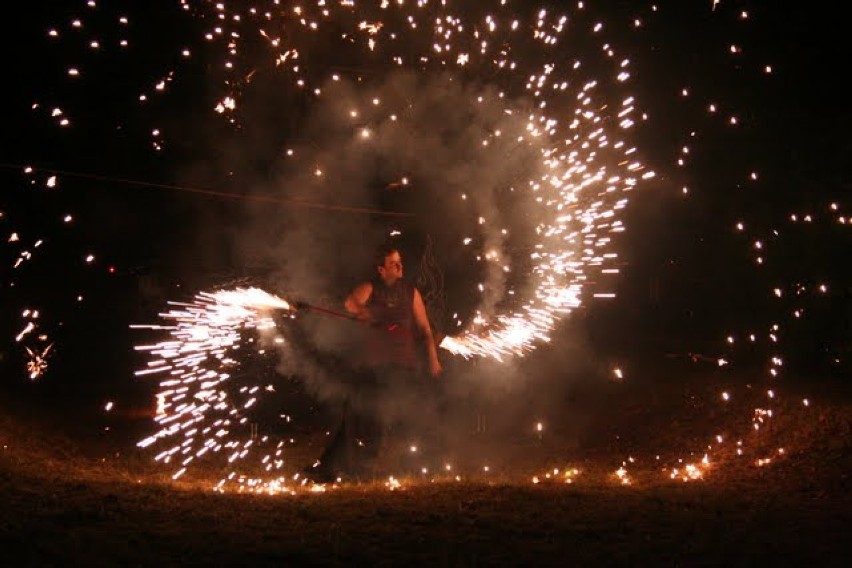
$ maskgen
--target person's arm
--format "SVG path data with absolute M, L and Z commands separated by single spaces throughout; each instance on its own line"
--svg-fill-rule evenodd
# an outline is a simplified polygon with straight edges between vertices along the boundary
M 438 358 L 437 349 L 424 303 L 420 292 L 415 287 L 413 305 L 413 310 L 415 321 L 422 333 L 427 346 L 428 352 L 430 372 L 431 376 L 438 376 L 442 371 L 442 367 Z
M 370 319 L 369 309 L 365 306 L 369 300 L 373 290 L 372 282 L 365 282 L 355 287 L 349 294 L 344 303 L 345 309 L 350 313 L 355 315 L 361 319 L 366 320 Z

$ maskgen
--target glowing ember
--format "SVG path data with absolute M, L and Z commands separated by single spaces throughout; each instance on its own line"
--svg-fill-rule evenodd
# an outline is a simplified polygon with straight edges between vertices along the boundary
M 627 470 L 624 466 L 620 466 L 614 473 L 614 474 L 622 485 L 631 485 L 632 481 L 628 474 Z
M 673 468 L 670 475 L 670 478 L 675 480 L 679 479 L 684 482 L 685 482 L 703 479 L 704 475 L 704 470 L 710 466 L 709 458 L 706 454 L 699 464 L 687 464 L 680 468 Z
M 27 361 L 26 368 L 30 379 L 35 380 L 44 374 L 48 366 L 48 358 L 51 353 L 53 345 L 52 343 L 40 351 L 37 351 L 29 347 L 25 347 L 29 360 Z

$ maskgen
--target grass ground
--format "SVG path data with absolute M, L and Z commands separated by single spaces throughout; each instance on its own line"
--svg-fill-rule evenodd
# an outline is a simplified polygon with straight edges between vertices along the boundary
M 653 390 L 610 384 L 574 403 L 587 409 L 584 433 L 565 436 L 576 412 L 550 422 L 543 436 L 460 433 L 453 472 L 396 475 L 399 487 L 387 481 L 405 448 L 400 440 L 388 442 L 383 470 L 375 480 L 345 483 L 317 492 L 295 485 L 293 492 L 270 496 L 211 491 L 217 475 L 207 469 L 175 480 L 146 453 L 134 449 L 134 427 L 117 425 L 108 433 L 62 415 L 51 416 L 5 401 L 0 428 L 0 557 L 3 566 L 273 565 L 278 566 L 755 566 L 770 562 L 782 565 L 845 566 L 852 507 L 849 492 L 852 398 L 840 382 L 811 386 L 807 407 L 794 386 L 770 399 L 757 386 L 731 402 L 719 403 L 717 382 L 697 377 L 686 383 L 667 383 Z M 681 482 L 687 464 L 694 464 L 702 479 Z M 306 457 L 316 452 L 323 439 L 315 437 L 301 447 Z M 754 411 L 772 407 L 772 418 Z M 568 484 L 565 471 L 579 469 Z M 481 465 L 493 457 L 488 473 Z M 706 451 L 709 464 L 700 464 Z

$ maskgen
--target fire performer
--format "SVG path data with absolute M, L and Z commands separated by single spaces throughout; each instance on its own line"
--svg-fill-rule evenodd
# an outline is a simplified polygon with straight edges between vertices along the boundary
M 308 476 L 318 482 L 334 480 L 338 474 L 357 474 L 365 472 L 376 457 L 386 426 L 412 426 L 412 418 L 422 407 L 442 369 L 426 308 L 419 290 L 403 279 L 403 264 L 399 249 L 389 246 L 381 249 L 375 260 L 377 274 L 373 279 L 357 285 L 345 300 L 345 309 L 365 324 L 364 344 L 360 353 L 361 370 L 345 404 L 341 423 L 314 468 L 307 472 Z M 418 338 L 425 343 L 430 380 L 423 376 L 417 345 Z

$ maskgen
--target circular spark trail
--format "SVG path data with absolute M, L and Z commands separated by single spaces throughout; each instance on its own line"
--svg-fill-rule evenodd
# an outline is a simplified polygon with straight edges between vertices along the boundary
M 477 284 L 482 301 L 467 322 L 458 321 L 458 332 L 445 338 L 440 346 L 457 355 L 502 357 L 521 354 L 548 340 L 555 323 L 583 303 L 588 283 L 603 273 L 617 272 L 613 236 L 624 229 L 620 216 L 630 191 L 654 173 L 645 169 L 628 137 L 638 103 L 627 89 L 630 77 L 630 60 L 609 41 L 607 28 L 582 2 L 570 13 L 558 13 L 542 8 L 530 9 L 505 2 L 323 2 L 283 8 L 277 1 L 251 6 L 209 2 L 181 2 L 187 8 L 213 23 L 204 38 L 222 50 L 222 68 L 229 86 L 214 111 L 239 125 L 242 92 L 259 72 L 292 73 L 294 87 L 319 103 L 337 83 L 347 79 L 369 92 L 376 74 L 384 76 L 396 68 L 436 76 L 449 73 L 458 80 L 495 87 L 511 132 L 495 129 L 481 142 L 483 159 L 496 159 L 488 153 L 491 145 L 500 144 L 503 149 L 521 148 L 535 155 L 526 178 L 517 180 L 510 189 L 525 192 L 535 208 L 534 241 L 523 262 L 533 265 L 519 291 L 506 282 L 519 260 L 504 250 L 512 235 L 499 231 L 505 216 L 486 201 L 492 189 L 474 179 L 460 200 L 479 201 L 480 238 L 464 239 L 483 252 L 476 259 L 484 265 L 485 281 Z M 374 136 L 368 122 L 382 120 L 382 96 L 372 96 L 368 105 L 380 109 L 370 114 L 354 108 L 351 113 L 353 133 L 368 143 Z M 338 33 L 347 53 L 339 58 L 315 55 L 316 45 Z M 258 38 L 270 57 L 263 64 L 241 54 L 256 51 L 253 41 Z M 386 110 L 391 119 L 405 129 L 407 114 Z M 316 168 L 316 178 L 328 176 L 330 166 Z
M 242 96 L 258 73 L 292 76 L 292 86 L 318 108 L 326 98 L 341 98 L 333 89 L 344 87 L 358 104 L 340 118 L 359 144 L 376 144 L 389 127 L 416 132 L 419 101 L 395 102 L 393 74 L 401 72 L 467 86 L 453 91 L 473 100 L 457 101 L 481 114 L 486 127 L 470 149 L 484 164 L 498 164 L 508 154 L 530 156 L 523 172 L 499 181 L 508 187 L 495 188 L 476 179 L 469 180 L 457 203 L 468 205 L 479 226 L 457 228 L 471 235 L 462 241 L 482 265 L 479 306 L 468 324 L 458 321 L 459 333 L 445 338 L 440 347 L 456 355 L 502 358 L 525 353 L 545 341 L 558 321 L 583 303 L 586 285 L 601 274 L 617 273 L 613 236 L 625 230 L 619 216 L 638 183 L 655 175 L 643 166 L 629 137 L 638 103 L 628 90 L 630 61 L 607 40 L 607 29 L 580 4 L 572 15 L 510 6 L 506 2 L 480 3 L 381 2 L 375 5 L 346 2 L 284 7 L 275 1 L 253 6 L 183 0 L 182 6 L 212 25 L 204 35 L 213 51 L 221 50 L 225 89 L 214 113 L 239 128 Z M 153 355 L 143 374 L 165 375 L 158 396 L 158 432 L 140 442 L 140 446 L 164 446 L 155 459 L 176 466 L 175 478 L 205 455 L 225 454 L 230 464 L 258 459 L 257 465 L 272 475 L 282 467 L 282 442 L 262 451 L 268 439 L 257 441 L 246 433 L 247 413 L 262 392 L 261 385 L 243 386 L 235 396 L 226 387 L 237 362 L 233 357 L 246 330 L 268 331 L 275 327 L 268 310 L 290 308 L 286 302 L 256 289 L 202 294 L 163 315 L 166 324 L 149 328 L 167 330 L 171 339 L 140 349 Z M 497 190 L 520 194 L 529 204 L 524 259 L 512 247 L 511 222 L 494 200 Z M 253 491 L 285 491 L 288 481 L 281 476 L 269 480 L 242 473 L 235 465 L 219 485 L 233 482 Z M 319 184 L 333 177 L 335 164 L 308 159 L 304 165 L 310 183 Z M 337 57 L 314 53 L 320 40 L 343 42 L 347 49 Z M 285 152 L 292 161 L 308 153 L 296 148 Z M 399 187 L 411 184 L 405 171 L 399 173 Z M 520 280 L 513 272 L 525 270 Z

